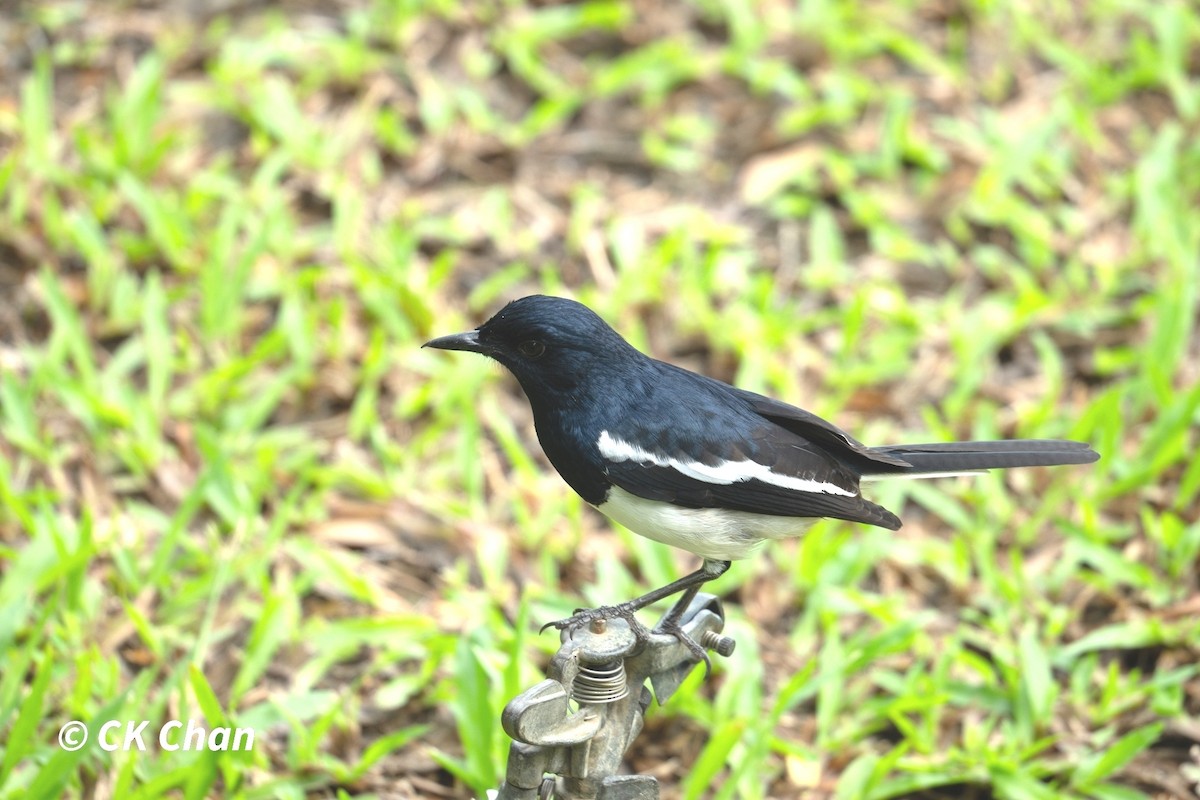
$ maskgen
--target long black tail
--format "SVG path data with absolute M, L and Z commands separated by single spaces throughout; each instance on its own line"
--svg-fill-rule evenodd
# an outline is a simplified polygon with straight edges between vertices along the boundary
M 879 469 L 872 469 L 862 477 L 901 477 L 907 475 L 918 477 L 931 473 L 942 474 L 994 469 L 1092 463 L 1099 459 L 1099 455 L 1085 443 L 1066 440 L 1007 440 L 882 446 L 870 448 L 875 452 L 903 459 L 910 467 L 879 465 Z

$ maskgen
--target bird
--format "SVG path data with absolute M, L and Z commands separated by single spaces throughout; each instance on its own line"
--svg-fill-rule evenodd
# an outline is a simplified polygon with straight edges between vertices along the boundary
M 597 620 L 625 619 L 640 643 L 650 635 L 634 614 L 639 610 L 677 593 L 682 595 L 656 629 L 675 636 L 708 666 L 705 650 L 684 634 L 679 619 L 702 585 L 728 571 L 731 561 L 750 557 L 764 541 L 801 536 L 818 519 L 831 518 L 897 530 L 902 524 L 896 514 L 862 496 L 861 482 L 892 477 L 930 478 L 1008 468 L 1094 463 L 1100 457 L 1086 442 L 1040 439 L 866 446 L 833 424 L 805 410 L 653 358 L 637 350 L 589 307 L 568 298 L 533 294 L 510 302 L 475 330 L 431 339 L 422 347 L 482 354 L 500 363 L 514 375 L 529 402 L 538 440 L 551 465 L 585 502 L 634 533 L 687 551 L 702 558 L 700 569 L 626 602 L 585 610 L 545 625 L 570 633 Z

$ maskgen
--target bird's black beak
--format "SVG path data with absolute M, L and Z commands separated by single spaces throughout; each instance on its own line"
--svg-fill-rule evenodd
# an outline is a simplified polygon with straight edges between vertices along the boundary
M 485 349 L 478 339 L 480 333 L 476 330 L 444 336 L 426 342 L 423 346 L 437 349 L 466 351 L 480 353 L 486 353 Z

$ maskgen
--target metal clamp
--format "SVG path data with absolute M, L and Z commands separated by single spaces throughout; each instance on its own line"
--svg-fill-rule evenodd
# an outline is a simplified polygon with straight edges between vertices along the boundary
M 658 780 L 650 776 L 617 774 L 626 751 L 643 728 L 644 714 L 651 701 L 650 687 L 661 706 L 672 696 L 700 660 L 673 635 L 653 630 L 648 645 L 641 647 L 624 619 L 601 620 L 571 634 L 563 631 L 561 647 L 547 669 L 548 678 L 517 696 L 507 706 L 502 717 L 503 730 L 514 740 L 510 748 L 506 780 L 495 796 L 500 800 L 651 800 L 659 798 Z M 679 619 L 686 636 L 725 657 L 734 652 L 735 640 L 721 635 L 725 617 L 718 597 L 698 593 Z

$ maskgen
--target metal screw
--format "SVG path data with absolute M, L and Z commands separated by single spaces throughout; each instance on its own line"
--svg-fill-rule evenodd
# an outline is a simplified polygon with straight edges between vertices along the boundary
M 713 631 L 706 631 L 702 634 L 700 644 L 706 648 L 714 651 L 724 657 L 728 657 L 734 652 L 736 645 L 736 641 L 730 637 L 720 635 Z

